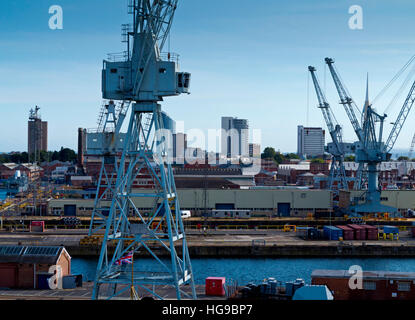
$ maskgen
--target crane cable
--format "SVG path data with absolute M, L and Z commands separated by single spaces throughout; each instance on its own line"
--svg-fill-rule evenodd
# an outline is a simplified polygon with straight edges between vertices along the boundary
M 415 55 L 413 55 L 406 63 L 390 81 L 379 93 L 372 101 L 372 104 L 375 104 L 377 100 L 381 98 L 383 95 L 392 85 L 405 71 L 409 66 L 415 59 Z
M 388 112 L 390 108 L 394 105 L 403 91 L 407 86 L 409 82 L 412 78 L 415 72 L 415 65 L 414 65 L 411 71 L 410 71 L 395 95 L 392 100 L 386 108 L 384 112 L 384 113 Z

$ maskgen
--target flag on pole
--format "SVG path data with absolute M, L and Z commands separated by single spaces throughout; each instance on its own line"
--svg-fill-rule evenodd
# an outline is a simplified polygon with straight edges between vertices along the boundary
M 115 261 L 115 265 L 119 265 L 128 264 L 132 264 L 133 255 L 133 251 L 131 251 L 119 259 Z

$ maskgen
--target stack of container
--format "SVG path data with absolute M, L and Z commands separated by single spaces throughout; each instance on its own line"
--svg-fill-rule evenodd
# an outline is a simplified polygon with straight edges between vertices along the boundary
M 378 240 L 378 228 L 374 226 L 368 225 L 364 225 L 364 226 L 366 229 L 366 236 L 367 240 Z
M 366 240 L 366 228 L 363 226 L 361 225 L 351 224 L 346 225 L 354 231 L 354 239 L 357 240 Z
M 343 232 L 343 239 L 346 240 L 354 240 L 354 230 L 347 226 L 337 225 L 336 227 L 342 230 Z
M 399 238 L 399 228 L 395 226 L 384 226 L 383 229 L 384 239 L 390 238 L 392 240 L 398 240 Z
M 324 226 L 323 230 L 324 238 L 330 240 L 339 240 L 342 236 L 343 238 L 343 231 L 340 229 L 336 227 L 332 226 Z

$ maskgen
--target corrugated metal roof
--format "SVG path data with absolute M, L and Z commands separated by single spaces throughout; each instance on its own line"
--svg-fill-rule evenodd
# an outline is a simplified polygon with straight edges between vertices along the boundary
M 5 262 L 14 263 L 37 263 L 52 264 L 56 263 L 64 247 L 52 246 L 0 246 L 0 263 L 7 263 Z
M 415 272 L 405 272 L 383 271 L 363 271 L 363 279 L 383 280 L 387 279 L 388 280 L 415 280 Z M 350 278 L 351 274 L 346 270 L 313 270 L 311 277 L 314 278 L 319 278 L 317 277 L 326 278 Z

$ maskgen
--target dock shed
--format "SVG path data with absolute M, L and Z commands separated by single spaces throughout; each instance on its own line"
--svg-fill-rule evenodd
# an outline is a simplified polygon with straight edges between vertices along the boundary
M 61 275 L 64 276 L 70 275 L 71 271 L 71 258 L 65 248 L 60 246 L 0 246 L 0 288 L 35 289 L 40 289 L 44 283 L 45 275 L 53 276 L 50 272 L 52 266 L 59 266 L 61 269 Z

